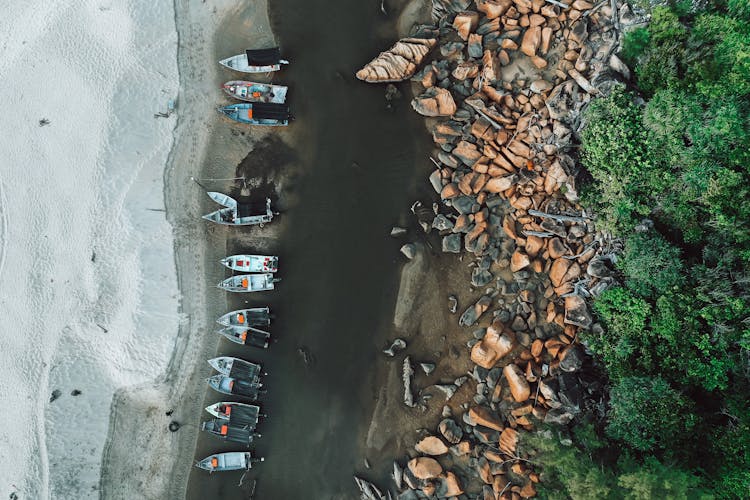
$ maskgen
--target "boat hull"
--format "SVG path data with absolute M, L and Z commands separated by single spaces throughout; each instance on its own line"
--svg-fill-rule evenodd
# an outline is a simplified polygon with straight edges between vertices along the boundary
M 271 324 L 270 308 L 266 307 L 259 308 L 254 308 L 232 311 L 224 315 L 217 319 L 217 323 L 227 326 L 238 326 L 242 327 L 259 326 L 267 326 Z
M 274 273 L 278 271 L 278 256 L 260 255 L 252 255 L 245 254 L 226 257 L 220 260 L 221 264 L 232 270 L 245 273 Z
M 266 273 L 262 274 L 246 274 L 233 276 L 226 279 L 217 285 L 219 288 L 229 292 L 238 293 L 246 293 L 275 290 L 275 280 L 272 273 Z
M 231 81 L 224 84 L 222 88 L 226 94 L 233 98 L 247 102 L 256 102 L 277 103 L 281 104 L 285 102 L 288 88 L 284 86 L 245 81 Z

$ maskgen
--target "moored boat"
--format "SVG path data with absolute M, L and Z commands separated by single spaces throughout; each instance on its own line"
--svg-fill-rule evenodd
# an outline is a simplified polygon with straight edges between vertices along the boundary
M 256 308 L 251 308 L 232 311 L 224 315 L 217 319 L 217 323 L 228 326 L 268 326 L 271 322 L 271 318 L 270 309 L 267 307 L 260 307 Z
M 260 73 L 271 72 L 280 70 L 282 64 L 290 64 L 287 60 L 281 59 L 280 51 L 278 47 L 263 49 L 247 49 L 244 54 L 236 55 L 219 61 L 221 65 L 236 71 L 246 73 Z
M 220 393 L 235 396 L 240 396 L 248 398 L 254 402 L 262 392 L 260 383 L 239 379 L 219 374 L 209 377 L 207 380 L 208 386 Z
M 288 105 L 275 103 L 254 103 L 246 102 L 220 107 L 216 110 L 235 121 L 244 124 L 270 126 L 287 126 L 292 117 Z
M 232 270 L 247 273 L 275 273 L 278 269 L 278 256 L 240 254 L 226 257 L 220 260 L 221 264 Z
M 254 426 L 252 428 L 248 425 L 238 424 L 233 424 L 224 420 L 215 419 L 208 421 L 202 422 L 200 429 L 225 441 L 243 444 L 249 446 L 256 437 L 261 437 L 261 434 L 253 432 Z
M 269 344 L 270 333 L 262 330 L 250 327 L 230 326 L 226 326 L 217 331 L 218 333 L 233 342 L 238 344 L 261 348 L 267 348 Z
M 240 359 L 228 356 L 220 356 L 207 361 L 212 368 L 223 375 L 247 379 L 251 379 L 258 380 L 261 373 L 261 365 Z
M 264 462 L 264 457 L 256 458 L 249 452 L 225 452 L 211 455 L 197 462 L 196 467 L 206 470 L 210 472 L 219 471 L 248 470 L 252 467 L 252 463 Z
M 254 102 L 277 103 L 281 104 L 285 102 L 288 89 L 286 86 L 277 85 L 253 82 L 249 81 L 236 80 L 227 82 L 222 86 L 225 93 L 236 99 L 249 102 Z
M 207 193 L 214 201 L 226 207 L 203 216 L 204 219 L 224 225 L 242 226 L 253 225 L 258 225 L 262 228 L 265 223 L 272 221 L 274 214 L 271 208 L 271 202 L 270 197 L 266 199 L 264 212 L 261 211 L 251 203 L 239 203 L 232 198 L 221 193 L 213 192 Z
M 216 286 L 226 291 L 240 293 L 264 291 L 273 290 L 276 282 L 281 281 L 270 273 L 262 274 L 251 274 L 235 275 L 224 280 Z
M 208 413 L 217 418 L 227 421 L 231 421 L 236 424 L 251 425 L 254 429 L 261 415 L 259 406 L 233 402 L 218 402 L 205 408 Z

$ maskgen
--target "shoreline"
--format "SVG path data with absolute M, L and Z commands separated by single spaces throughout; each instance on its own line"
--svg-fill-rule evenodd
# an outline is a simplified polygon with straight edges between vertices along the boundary
M 216 164 L 224 160 L 210 149 L 219 117 L 213 107 L 222 97 L 216 83 L 221 76 L 216 56 L 216 38 L 227 19 L 242 6 L 242 1 L 230 0 L 194 6 L 188 0 L 175 0 L 175 25 L 178 36 L 177 62 L 180 86 L 173 146 L 164 171 L 164 196 L 167 219 L 174 235 L 174 256 L 180 300 L 180 327 L 166 372 L 155 382 L 117 391 L 111 405 L 110 427 L 103 457 L 100 490 L 102 498 L 184 498 L 192 466 L 206 391 L 204 379 L 209 371 L 205 361 L 216 352 L 220 340 L 212 331 L 213 320 L 207 313 L 225 308 L 226 297 L 212 291 L 213 273 L 209 267 L 226 246 L 226 234 L 202 221 L 201 216 L 211 205 L 203 189 L 190 178 L 227 177 L 213 173 Z M 267 3 L 263 1 L 255 6 L 267 19 Z M 182 425 L 177 432 L 171 433 L 167 427 L 174 420 Z M 228 149 L 227 155 L 238 152 L 241 148 Z M 236 165 L 235 159 L 227 159 L 226 164 Z

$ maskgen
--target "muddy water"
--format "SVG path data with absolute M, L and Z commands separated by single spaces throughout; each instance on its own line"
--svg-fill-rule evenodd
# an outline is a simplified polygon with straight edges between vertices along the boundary
M 273 0 L 270 13 L 284 56 L 292 61 L 273 80 L 289 86 L 289 102 L 297 119 L 290 127 L 299 127 L 298 141 L 288 146 L 272 139 L 237 169 L 249 173 L 252 160 L 274 170 L 294 165 L 301 174 L 278 193 L 284 232 L 269 248 L 280 256 L 280 282 L 273 293 L 229 298 L 230 308 L 270 304 L 276 317 L 271 328 L 275 341 L 266 352 L 222 342 L 219 352 L 261 362 L 269 375 L 263 379 L 268 391 L 260 403 L 268 417 L 258 428 L 262 435 L 254 449 L 267 460 L 248 473 L 192 474 L 187 498 L 247 498 L 255 482 L 255 499 L 349 499 L 357 497 L 351 473 L 362 468 L 361 446 L 368 424 L 378 383 L 370 374 L 390 326 L 398 282 L 400 241 L 388 237 L 391 226 L 401 220 L 427 170 L 427 138 L 421 121 L 410 109 L 407 94 L 387 109 L 384 86 L 367 85 L 354 79 L 354 72 L 396 38 L 394 18 L 381 15 L 379 1 L 330 0 L 324 3 L 295 0 Z M 197 455 L 240 449 L 200 435 Z M 228 241 L 228 253 L 252 252 L 236 239 Z M 215 394 L 207 395 L 212 402 L 221 399 Z

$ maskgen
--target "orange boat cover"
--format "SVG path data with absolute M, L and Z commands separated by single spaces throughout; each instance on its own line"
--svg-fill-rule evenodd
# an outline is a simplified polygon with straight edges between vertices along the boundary
M 248 282 L 247 278 L 243 278 L 241 283 L 242 285 L 242 287 L 247 288 L 248 286 Z
M 218 467 L 218 458 L 214 457 L 211 460 L 211 466 L 214 467 Z
M 244 342 L 246 340 L 247 336 L 247 332 L 243 332 L 240 337 L 240 339 Z
M 239 314 L 238 313 L 237 318 L 238 323 L 243 324 L 244 324 L 245 318 L 243 314 Z
M 221 435 L 226 435 L 228 431 L 228 426 L 226 425 L 222 425 L 220 431 Z

